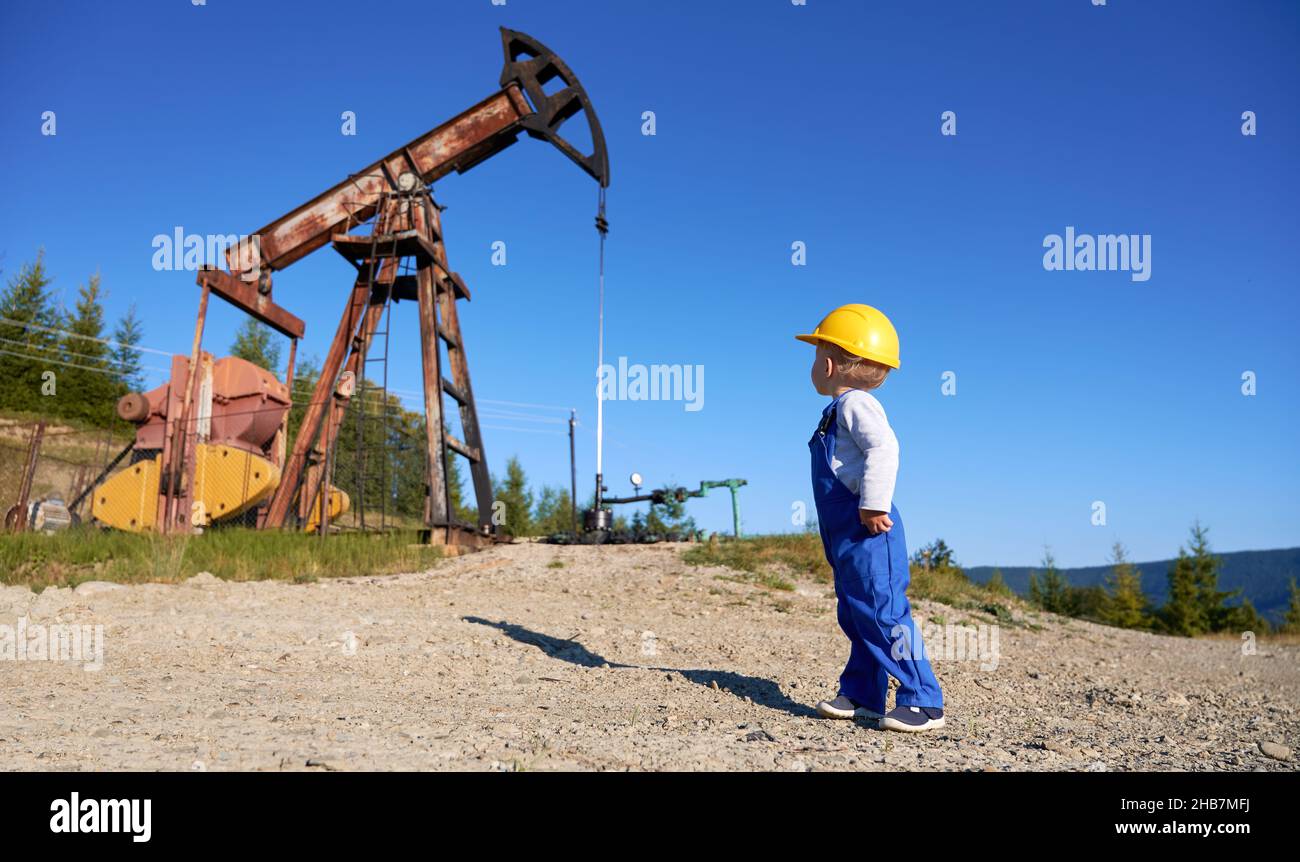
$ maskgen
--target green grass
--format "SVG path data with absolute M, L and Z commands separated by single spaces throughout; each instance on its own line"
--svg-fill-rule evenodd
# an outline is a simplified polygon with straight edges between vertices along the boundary
M 701 543 L 683 552 L 683 560 L 689 564 L 723 566 L 746 574 L 743 580 L 776 589 L 794 589 L 782 573 L 790 573 L 825 583 L 831 583 L 832 572 L 826 561 L 820 536 L 816 533 L 789 534 L 751 537 L 714 543 Z M 912 566 L 909 596 L 937 601 L 956 608 L 989 614 L 1002 624 L 1009 624 L 1011 617 L 1010 604 L 1015 600 L 970 581 L 959 569 L 926 569 Z
M 125 583 L 176 582 L 205 571 L 223 579 L 236 581 L 279 579 L 306 584 L 322 577 L 386 574 L 424 569 L 442 558 L 440 547 L 419 545 L 415 532 L 380 534 L 342 534 L 325 538 L 297 533 L 233 528 L 208 531 L 202 535 L 166 537 L 82 527 L 53 534 L 0 535 L 0 584 L 27 585 L 38 591 L 48 586 L 72 586 L 85 581 L 100 580 Z

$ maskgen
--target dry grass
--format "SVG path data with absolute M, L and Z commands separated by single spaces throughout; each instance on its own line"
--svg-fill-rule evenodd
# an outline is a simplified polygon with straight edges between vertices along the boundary
M 236 528 L 213 530 L 198 536 L 163 537 L 152 534 L 135 534 L 84 527 L 51 534 L 0 535 L 0 583 L 26 585 L 38 591 L 48 586 L 72 586 L 91 579 L 127 583 L 180 581 L 205 570 L 225 580 L 241 581 L 267 579 L 309 581 L 321 577 L 385 574 L 426 569 L 442 557 L 441 548 L 418 544 L 415 533 L 345 534 L 327 537 L 323 542 L 318 535 Z
M 788 576 L 805 577 L 826 583 L 831 581 L 831 570 L 826 561 L 820 537 L 817 533 L 802 533 L 752 537 L 696 546 L 684 552 L 684 561 L 696 565 L 719 565 L 745 573 L 744 580 L 777 589 L 793 589 Z M 1011 619 L 1010 605 L 1018 601 L 1012 597 L 972 582 L 958 569 L 926 569 L 912 566 L 909 596 L 942 602 L 956 608 L 983 611 L 1002 621 Z

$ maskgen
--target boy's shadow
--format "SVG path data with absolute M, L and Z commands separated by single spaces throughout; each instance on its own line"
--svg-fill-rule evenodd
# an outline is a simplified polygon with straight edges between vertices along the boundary
M 549 657 L 587 668 L 596 668 L 606 664 L 611 668 L 648 670 L 666 673 L 678 673 L 690 682 L 706 687 L 716 683 L 719 689 L 725 688 L 738 697 L 748 696 L 756 704 L 786 712 L 795 717 L 817 717 L 816 711 L 806 705 L 789 699 L 773 681 L 726 671 L 673 668 L 626 664 L 608 660 L 590 650 L 574 639 L 565 640 L 540 633 L 522 626 L 501 621 L 496 622 L 473 616 L 464 616 L 464 621 L 496 628 L 517 641 L 537 647 Z

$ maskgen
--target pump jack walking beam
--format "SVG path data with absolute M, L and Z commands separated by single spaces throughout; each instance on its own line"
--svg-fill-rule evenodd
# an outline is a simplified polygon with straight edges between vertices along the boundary
M 501 28 L 505 64 L 500 79 L 501 90 L 259 230 L 253 237 L 226 252 L 230 274 L 205 272 L 199 280 L 223 298 L 294 338 L 302 336 L 301 323 L 273 302 L 271 275 L 329 243 L 359 268 L 355 282 L 263 525 L 283 527 L 299 489 L 300 512 L 317 499 L 328 480 L 322 469 L 307 469 L 309 464 L 324 465 L 352 391 L 340 379 L 349 370 L 355 379 L 364 372 L 365 352 L 388 296 L 415 300 L 419 304 L 428 452 L 430 526 L 447 526 L 449 543 L 454 522 L 445 479 L 445 458 L 450 451 L 469 459 L 479 517 L 478 532 L 491 534 L 491 487 L 456 310 L 456 299 L 469 299 L 469 290 L 448 265 L 438 208 L 426 191 L 428 185 L 454 171 L 463 173 L 514 143 L 521 132 L 554 145 L 605 188 L 609 181 L 608 157 L 601 125 L 581 83 L 560 56 L 524 33 Z M 563 123 L 580 113 L 585 114 L 593 150 L 584 155 L 559 133 Z M 446 434 L 441 405 L 444 392 L 458 402 L 464 442 Z M 419 265 L 415 277 L 397 275 L 400 261 L 415 258 Z M 452 380 L 443 377 L 439 340 L 446 344 Z M 346 233 L 351 227 L 373 219 L 370 236 Z M 557 77 L 564 86 L 548 96 L 543 87 Z
M 604 187 L 608 185 L 609 167 L 603 132 L 583 86 L 560 57 L 526 34 L 501 28 L 506 61 L 499 84 L 503 89 L 341 182 L 309 202 L 256 231 L 258 241 L 230 248 L 227 259 L 232 273 L 248 274 L 281 269 L 329 243 L 333 234 L 375 216 L 382 194 L 397 190 L 397 178 L 410 171 L 426 186 L 454 171 L 463 173 L 516 142 L 519 132 L 551 142 Z M 594 151 L 585 156 L 558 134 L 563 122 L 580 112 L 586 113 Z M 566 86 L 548 97 L 542 87 L 558 76 Z

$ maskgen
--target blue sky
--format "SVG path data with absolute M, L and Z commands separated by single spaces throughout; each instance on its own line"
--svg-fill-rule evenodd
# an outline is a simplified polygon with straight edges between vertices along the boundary
M 749 531 L 787 531 L 794 503 L 810 500 L 806 442 L 823 404 L 806 379 L 812 349 L 792 339 L 842 302 L 867 302 L 890 314 L 902 336 L 903 366 L 878 393 L 903 444 L 897 499 L 912 546 L 943 536 L 964 564 L 1036 564 L 1048 544 L 1063 565 L 1099 564 L 1117 538 L 1140 560 L 1171 556 L 1199 517 L 1220 551 L 1300 544 L 1296 237 L 1297 233 L 1300 7 L 1290 2 L 1146 2 L 1071 0 L 971 3 L 751 2 L 469 2 L 174 2 L 4 4 L 0 20 L 4 278 L 42 248 L 65 300 L 98 268 L 113 317 L 137 303 L 150 347 L 187 352 L 198 295 L 192 273 L 153 270 L 151 239 L 161 232 L 248 233 L 496 90 L 501 62 L 497 25 L 527 31 L 557 51 L 584 81 L 603 122 L 611 151 L 606 358 L 704 366 L 704 410 L 669 402 L 614 402 L 606 408 L 606 477 L 618 494 L 635 468 L 654 486 L 743 476 L 742 508 Z M 438 182 L 449 256 L 475 296 L 460 312 L 478 398 L 579 408 L 579 488 L 586 495 L 594 468 L 595 184 L 549 145 L 526 139 L 468 173 Z M 484 404 L 486 448 L 494 470 L 516 453 L 537 482 L 568 484 L 568 454 L 561 423 L 562 410 Z M 303 355 L 323 356 L 351 283 L 350 266 L 325 249 L 276 275 L 276 298 L 308 323 Z M 1126 272 L 1045 272 L 1042 239 L 1069 226 L 1084 234 L 1151 234 L 1151 280 L 1134 283 Z M 415 308 L 398 306 L 392 344 L 391 385 L 419 391 Z M 690 505 L 702 526 L 727 529 L 731 512 L 725 491 Z M 204 346 L 221 354 L 240 318 L 217 302 Z M 340 135 L 341 112 L 357 112 L 357 136 Z M 39 134 L 45 110 L 57 112 L 57 136 Z M 957 136 L 940 135 L 942 112 L 956 112 Z M 492 266 L 491 244 L 507 243 L 508 266 Z M 807 266 L 791 265 L 792 242 L 807 243 Z M 1245 110 L 1257 113 L 1258 135 L 1240 134 Z M 1257 375 L 1257 395 L 1240 393 L 1244 371 Z M 656 135 L 642 135 L 642 112 L 655 111 Z M 957 395 L 941 394 L 941 374 L 956 374 Z M 1106 503 L 1106 525 L 1092 525 L 1093 501 Z M 398 42 L 364 37 L 378 21 Z

